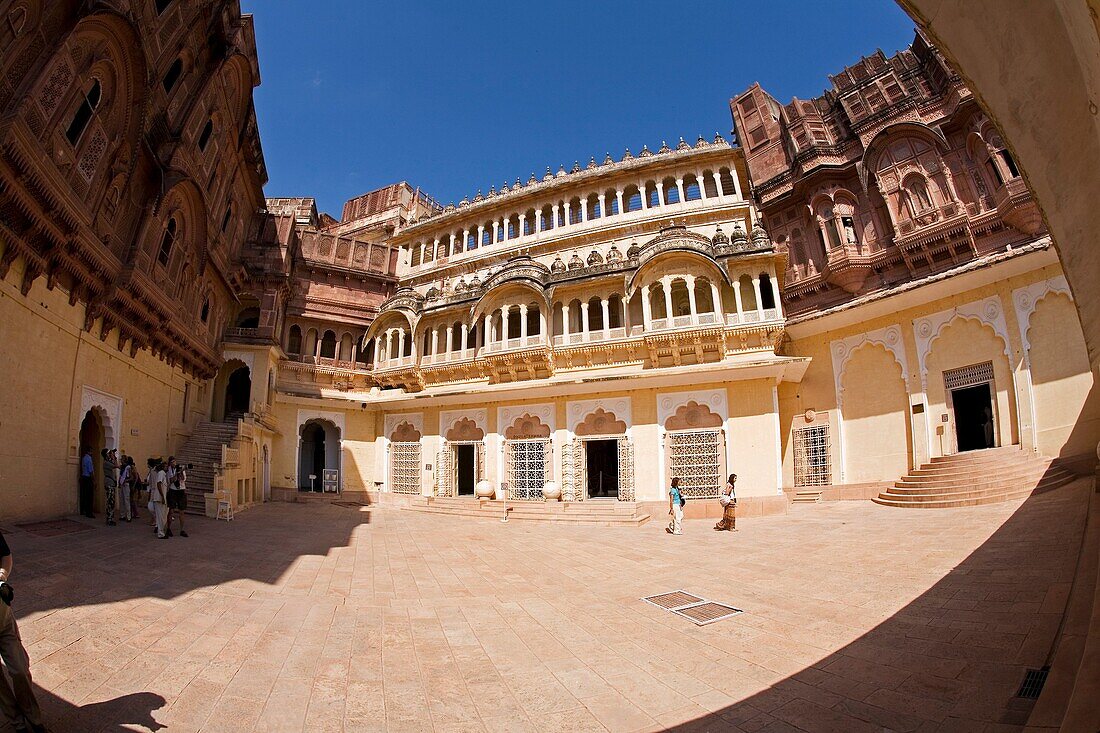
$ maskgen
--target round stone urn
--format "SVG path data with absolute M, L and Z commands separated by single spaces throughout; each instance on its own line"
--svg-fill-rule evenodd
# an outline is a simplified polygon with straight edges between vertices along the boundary
M 546 501 L 558 501 L 561 497 L 562 493 L 560 488 L 557 483 L 551 481 L 546 483 L 543 488 L 542 491 L 543 496 Z
M 490 499 L 494 497 L 494 489 L 491 483 L 487 480 L 481 480 L 475 486 L 475 494 L 478 499 Z

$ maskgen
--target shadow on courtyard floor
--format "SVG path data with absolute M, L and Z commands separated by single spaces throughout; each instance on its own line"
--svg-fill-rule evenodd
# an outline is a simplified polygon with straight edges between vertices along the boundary
M 165 706 L 166 702 L 162 696 L 148 692 L 143 692 L 121 695 L 113 699 L 77 706 L 35 685 L 35 692 L 49 729 L 57 733 L 67 731 L 91 733 L 130 733 L 135 730 L 157 731 L 167 727 L 154 719 L 153 713 Z M 0 720 L 0 733 L 12 733 L 16 729 Z
M 1027 669 L 1050 665 L 1079 555 L 1088 511 L 1074 512 L 1075 525 L 1056 524 L 1062 498 L 1087 508 L 1091 478 L 1064 487 L 1033 494 L 977 549 L 934 586 L 868 633 L 780 682 L 706 716 L 668 729 L 676 731 L 817 731 L 1018 730 L 1026 723 L 1035 701 L 1016 697 Z M 1043 548 L 1035 540 L 1035 526 L 1051 528 L 1049 545 Z M 916 510 L 881 507 L 881 511 L 923 511 L 932 523 L 940 510 Z
M 37 612 L 147 597 L 173 599 L 197 589 L 242 581 L 254 588 L 274 584 L 302 558 L 327 556 L 332 549 L 347 547 L 356 528 L 370 522 L 370 511 L 328 505 L 291 503 L 278 505 L 283 511 L 269 511 L 263 506 L 241 513 L 231 522 L 189 516 L 184 520 L 189 536 L 157 540 L 146 512 L 133 522 L 107 528 L 101 519 L 81 521 L 94 528 L 60 536 L 37 535 L 31 532 L 4 530 L 14 556 L 13 584 L 17 594 L 14 606 L 20 619 Z M 232 543 L 232 537 L 242 525 L 247 526 L 248 543 Z M 66 552 L 52 551 L 61 543 Z

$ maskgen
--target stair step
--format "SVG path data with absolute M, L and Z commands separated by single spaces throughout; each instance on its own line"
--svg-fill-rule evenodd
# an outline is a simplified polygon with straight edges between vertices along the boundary
M 1071 483 L 1076 478 L 1072 473 L 1052 464 L 1051 460 L 1022 451 L 1018 445 L 1004 447 L 937 457 L 896 481 L 893 487 L 879 494 L 873 501 L 881 505 L 894 507 L 939 508 L 979 505 L 1026 497 L 1036 491 L 1052 489 Z

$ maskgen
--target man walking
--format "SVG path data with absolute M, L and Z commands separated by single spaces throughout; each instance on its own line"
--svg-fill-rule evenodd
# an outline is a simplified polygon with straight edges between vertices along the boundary
M 94 477 L 94 469 L 90 447 L 84 446 L 80 467 L 79 492 L 79 506 L 80 512 L 84 517 L 94 518 L 93 509 Z
M 161 539 L 167 539 L 167 476 L 165 463 L 161 460 L 157 464 L 155 470 L 149 479 L 150 489 L 150 501 L 154 515 L 157 537 Z
M 0 710 L 10 721 L 15 731 L 32 731 L 36 733 L 43 733 L 47 730 L 43 723 L 40 709 L 32 688 L 28 656 L 22 644 L 15 618 L 10 606 L 14 594 L 8 582 L 13 566 L 12 554 L 1 532 L 0 535 L 0 655 L 12 684 L 0 672 Z

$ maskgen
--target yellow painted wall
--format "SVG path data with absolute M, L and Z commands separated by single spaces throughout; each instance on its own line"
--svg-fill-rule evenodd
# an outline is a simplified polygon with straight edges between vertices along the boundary
M 48 290 L 40 277 L 25 297 L 19 292 L 23 264 L 18 260 L 0 284 L 0 451 L 0 521 L 49 518 L 78 512 L 78 444 L 82 387 L 86 385 L 123 399 L 122 423 L 113 427 L 120 452 L 133 455 L 143 476 L 146 457 L 170 454 L 179 448 L 203 409 L 200 385 L 144 350 L 133 358 L 117 349 L 117 332 L 100 341 L 98 321 L 90 334 L 83 331 L 85 307 L 68 305 L 68 295 L 59 288 Z M 183 395 L 187 383 L 191 383 L 188 422 L 183 421 Z M 96 492 L 97 512 L 105 501 L 101 491 Z
M 845 483 L 873 482 L 902 475 L 910 468 L 910 446 L 907 393 L 902 369 L 893 355 L 880 344 L 866 344 L 856 349 L 849 358 L 841 381 L 845 477 Z
M 1052 293 L 1040 301 L 1031 317 L 1029 331 L 1031 374 L 1035 404 L 1036 431 L 1039 449 L 1044 455 L 1069 457 L 1089 454 L 1095 450 L 1100 428 L 1100 393 L 1089 370 L 1083 337 L 1077 321 L 1074 305 L 1065 294 Z

